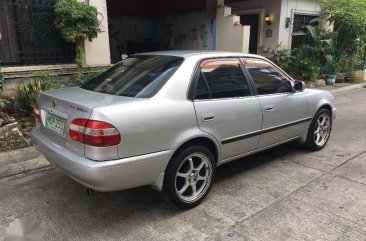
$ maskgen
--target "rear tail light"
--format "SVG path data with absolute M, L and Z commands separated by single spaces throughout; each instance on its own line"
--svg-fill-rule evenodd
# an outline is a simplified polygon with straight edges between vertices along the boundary
M 37 124 L 39 124 L 41 121 L 40 113 L 39 104 L 37 103 L 35 103 L 33 107 L 34 109 L 34 118 Z
M 71 122 L 69 129 L 69 135 L 72 140 L 88 145 L 93 146 L 100 147 L 104 147 L 117 145 L 121 142 L 121 137 L 117 129 L 113 126 L 105 122 L 98 121 L 85 119 L 76 119 Z

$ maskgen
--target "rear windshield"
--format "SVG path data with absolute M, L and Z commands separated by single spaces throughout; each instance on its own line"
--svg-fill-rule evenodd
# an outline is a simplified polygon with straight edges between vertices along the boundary
M 81 88 L 97 92 L 121 96 L 145 98 L 149 98 L 156 94 L 171 76 L 172 76 L 182 63 L 184 59 L 180 57 L 171 56 L 143 55 L 135 55 L 137 56 L 132 56 L 120 62 L 86 83 Z

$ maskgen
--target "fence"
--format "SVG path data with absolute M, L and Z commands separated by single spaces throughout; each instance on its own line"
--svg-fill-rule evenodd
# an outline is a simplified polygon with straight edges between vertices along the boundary
M 49 64 L 61 64 L 74 62 L 75 54 L 75 48 L 73 44 L 65 42 L 58 31 L 54 26 L 55 15 L 54 8 L 56 0 L 0 0 L 0 32 L 1 36 L 0 45 L 0 66 L 40 65 Z

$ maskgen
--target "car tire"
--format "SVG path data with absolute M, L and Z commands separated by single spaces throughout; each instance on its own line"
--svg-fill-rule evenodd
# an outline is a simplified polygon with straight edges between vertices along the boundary
M 318 151 L 324 148 L 329 140 L 332 129 L 332 116 L 330 111 L 326 109 L 322 108 L 315 115 L 312 121 L 308 130 L 308 133 L 306 143 L 306 147 L 311 150 L 316 151 Z
M 199 205 L 208 194 L 212 186 L 216 171 L 216 164 L 215 157 L 209 149 L 203 146 L 190 146 L 179 151 L 173 156 L 169 163 L 165 173 L 163 189 L 164 193 L 170 202 L 182 209 L 189 209 Z

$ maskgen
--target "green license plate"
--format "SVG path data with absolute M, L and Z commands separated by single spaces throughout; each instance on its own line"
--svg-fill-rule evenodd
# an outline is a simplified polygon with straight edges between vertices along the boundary
M 64 132 L 66 120 L 50 114 L 49 113 L 47 119 L 46 123 L 46 127 L 50 129 L 56 133 L 62 136 L 64 135 Z

